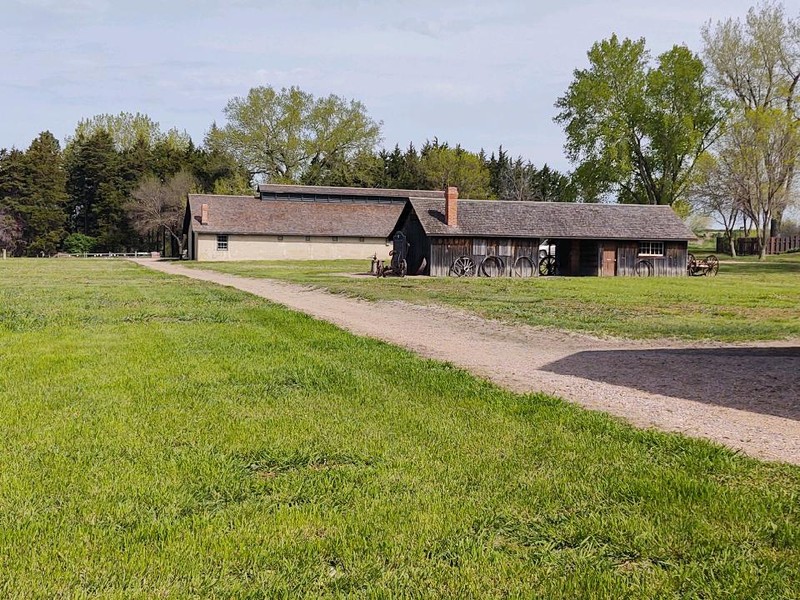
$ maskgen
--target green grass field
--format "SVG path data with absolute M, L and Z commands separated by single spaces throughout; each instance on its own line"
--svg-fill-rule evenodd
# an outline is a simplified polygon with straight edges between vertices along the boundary
M 169 597 L 299 597 L 796 598 L 800 592 L 800 468 L 757 462 L 708 443 L 634 428 L 543 395 L 513 395 L 445 364 L 420 359 L 403 350 L 352 335 L 235 290 L 155 273 L 122 261 L 7 260 L 0 269 L 0 597 Z
M 341 274 L 363 272 L 369 268 L 369 261 L 307 261 L 212 263 L 184 263 L 188 266 L 252 277 L 268 277 L 323 287 L 333 291 L 372 300 L 392 299 L 421 304 L 435 303 L 454 306 L 492 318 L 525 323 L 530 325 L 633 338 L 659 338 L 670 337 L 694 340 L 743 341 L 800 338 L 800 253 L 771 257 L 765 263 L 749 258 L 722 263 L 718 277 L 644 278 L 534 278 L 530 279 L 444 278 L 415 277 L 402 279 L 347 278 Z

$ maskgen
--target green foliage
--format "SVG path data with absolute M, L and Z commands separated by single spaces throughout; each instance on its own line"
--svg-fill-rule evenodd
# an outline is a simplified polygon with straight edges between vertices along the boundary
M 63 247 L 64 251 L 70 254 L 79 254 L 91 252 L 95 247 L 97 242 L 95 238 L 79 233 L 72 233 L 66 237 L 63 243 Z
M 485 199 L 491 197 L 490 178 L 489 169 L 480 155 L 464 150 L 459 144 L 452 148 L 446 143 L 440 143 L 437 138 L 423 146 L 420 153 L 419 168 L 426 188 L 442 190 L 449 186 L 458 186 L 460 196 L 464 198 Z
M 252 88 L 246 98 L 236 97 L 229 101 L 224 110 L 227 122 L 223 129 L 213 125 L 207 136 L 209 144 L 222 148 L 248 169 L 250 174 L 272 182 L 298 183 L 312 167 L 318 172 L 334 169 L 339 163 L 351 160 L 361 153 L 372 150 L 380 139 L 380 125 L 370 118 L 363 104 L 334 95 L 318 98 L 296 87 L 284 88 L 278 91 L 268 86 Z
M 145 114 L 121 112 L 117 114 L 100 114 L 90 118 L 79 121 L 72 139 L 89 138 L 101 131 L 109 134 L 117 151 L 122 152 L 129 151 L 138 146 L 151 147 L 162 145 L 174 150 L 185 150 L 191 147 L 191 139 L 187 133 L 173 128 L 165 132 L 161 130 L 160 125 Z
M 556 103 L 559 113 L 555 120 L 564 127 L 567 138 L 566 153 L 577 166 L 574 175 L 583 197 L 589 200 L 611 197 L 623 202 L 670 204 L 684 197 L 696 161 L 712 142 L 723 115 L 721 103 L 705 81 L 705 68 L 701 60 L 684 46 L 676 46 L 659 56 L 655 66 L 650 66 L 650 57 L 643 40 L 619 39 L 615 36 L 595 44 L 588 53 L 590 68 L 574 72 L 574 79 L 567 92 Z
M 0 152 L 0 208 L 5 209 L 8 231 L 18 231 L 13 245 L 16 253 L 32 256 L 54 254 L 65 234 L 66 219 L 66 198 L 65 185 L 66 177 L 59 143 L 50 132 L 43 132 L 35 139 L 25 153 L 16 150 Z
M 704 441 L 630 427 L 619 420 L 542 395 L 515 395 L 448 366 L 375 341 L 352 336 L 337 328 L 235 290 L 145 271 L 129 263 L 110 261 L 9 261 L 0 261 L 0 462 L 7 467 L 0 479 L 0 588 L 6 597 L 501 598 L 790 598 L 800 577 L 800 542 L 797 519 L 800 476 L 796 467 L 755 461 Z

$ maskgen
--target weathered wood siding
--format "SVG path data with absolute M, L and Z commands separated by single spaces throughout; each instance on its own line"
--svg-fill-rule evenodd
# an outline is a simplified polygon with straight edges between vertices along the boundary
M 685 276 L 687 271 L 688 242 L 664 242 L 664 256 L 639 256 L 639 241 L 612 242 L 617 244 L 617 276 L 636 276 L 636 266 L 639 261 L 644 260 L 650 262 L 653 266 L 653 276 Z
M 481 265 L 488 256 L 497 256 L 502 260 L 503 264 L 502 276 L 512 276 L 516 261 L 521 257 L 530 258 L 534 266 L 538 264 L 538 252 L 539 242 L 538 238 L 519 239 L 515 238 L 473 238 L 439 237 L 432 238 L 430 247 L 431 265 L 430 275 L 437 276 L 447 276 L 455 260 L 463 256 L 469 256 L 475 263 L 478 276 L 483 276 Z

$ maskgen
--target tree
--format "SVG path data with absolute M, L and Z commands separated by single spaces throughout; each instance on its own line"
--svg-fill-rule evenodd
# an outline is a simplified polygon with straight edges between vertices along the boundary
M 158 144 L 163 144 L 176 149 L 187 149 L 191 144 L 191 138 L 185 131 L 181 132 L 175 128 L 170 129 L 166 132 L 162 131 L 160 125 L 145 114 L 137 113 L 120 112 L 119 114 L 100 114 L 90 118 L 79 121 L 73 139 L 82 138 L 90 138 L 98 132 L 103 131 L 109 134 L 117 151 L 121 152 L 132 149 L 138 144 L 150 148 Z
M 196 183 L 192 175 L 186 171 L 181 171 L 164 182 L 154 176 L 147 176 L 133 192 L 130 200 L 126 205 L 126 210 L 133 228 L 141 235 L 145 235 L 156 232 L 160 229 L 168 232 L 177 245 L 179 256 L 183 255 L 184 239 L 182 230 L 187 194 L 195 187 Z
M 447 143 L 440 143 L 435 137 L 433 142 L 426 142 L 421 151 L 419 166 L 427 188 L 443 190 L 448 186 L 458 187 L 460 196 L 467 198 L 483 199 L 491 197 L 490 174 L 487 164 L 479 155 L 465 150 L 458 145 L 451 149 Z
M 319 170 L 326 170 L 343 161 L 349 161 L 362 152 L 373 150 L 380 138 L 380 124 L 371 119 L 362 103 L 334 95 L 318 98 L 296 87 L 284 88 L 278 91 L 269 86 L 251 88 L 246 98 L 236 97 L 229 101 L 224 110 L 228 122 L 221 129 L 214 124 L 206 137 L 211 143 L 225 149 L 249 170 L 250 175 L 267 181 L 297 183 L 314 163 Z
M 793 201 L 792 174 L 800 156 L 800 124 L 783 111 L 770 108 L 759 108 L 745 111 L 744 115 L 729 127 L 719 151 L 719 156 L 724 166 L 722 170 L 734 191 L 734 196 L 741 210 L 753 224 L 757 235 L 760 258 L 765 258 L 773 218 L 784 211 Z
M 51 255 L 57 251 L 66 233 L 65 228 L 67 220 L 66 207 L 68 198 L 66 191 L 66 174 L 59 142 L 48 130 L 40 134 L 31 144 L 25 154 L 25 179 L 27 188 L 22 201 L 17 206 L 24 225 L 23 238 L 28 255 L 46 254 Z
M 718 126 L 724 114 L 719 99 L 705 80 L 705 69 L 701 60 L 684 46 L 676 46 L 659 56 L 655 66 L 650 66 L 651 60 L 644 41 L 620 40 L 615 36 L 595 44 L 588 53 L 590 68 L 574 71 L 574 79 L 566 93 L 555 104 L 560 111 L 554 120 L 563 126 L 567 136 L 566 153 L 577 167 L 573 176 L 585 199 L 592 200 L 614 197 L 623 202 L 671 204 L 685 196 L 696 161 L 714 140 Z
M 722 223 L 732 256 L 736 256 L 734 233 L 741 214 L 740 204 L 735 197 L 736 192 L 733 179 L 726 170 L 726 165 L 711 153 L 706 153 L 698 162 L 696 172 L 696 179 L 690 190 L 691 202 L 697 213 L 710 216 Z
M 783 112 L 787 119 L 800 123 L 800 107 L 797 100 L 800 93 L 800 17 L 788 18 L 782 3 L 764 2 L 750 9 L 744 22 L 738 19 L 729 19 L 713 24 L 709 21 L 703 29 L 704 53 L 716 86 L 736 107 L 734 119 L 740 122 L 749 118 L 745 114 L 766 116 L 766 109 Z M 778 209 L 771 224 L 775 236 L 779 230 L 783 209 Z M 787 189 L 792 189 L 796 163 L 789 165 Z M 784 119 L 769 119 L 780 128 L 785 127 Z M 764 119 L 760 117 L 760 127 L 764 125 Z M 774 135 L 781 137 L 780 130 Z
M 5 250 L 7 253 L 14 254 L 17 245 L 21 236 L 21 228 L 15 217 L 5 208 L 0 205 L 0 250 Z
M 577 192 L 569 177 L 558 172 L 545 164 L 542 169 L 538 169 L 530 162 L 519 157 L 513 161 L 509 161 L 501 172 L 499 197 L 503 200 L 573 202 L 577 200 Z
M 131 182 L 123 176 L 122 156 L 115 148 L 113 139 L 107 131 L 100 130 L 89 137 L 78 137 L 70 143 L 70 151 L 67 155 L 67 187 L 72 225 L 72 230 L 97 239 L 98 249 L 104 251 L 118 250 L 133 242 L 124 208 Z

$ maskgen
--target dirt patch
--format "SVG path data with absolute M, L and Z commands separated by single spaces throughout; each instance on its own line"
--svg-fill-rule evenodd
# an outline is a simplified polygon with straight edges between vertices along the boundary
M 517 392 L 541 391 L 560 396 L 585 407 L 610 413 L 641 427 L 651 427 L 715 441 L 760 458 L 800 464 L 800 341 L 749 344 L 689 343 L 674 341 L 635 341 L 597 338 L 580 334 L 501 323 L 450 308 L 413 305 L 401 302 L 369 302 L 292 284 L 265 279 L 253 279 L 187 268 L 175 263 L 137 259 L 138 263 L 161 271 L 234 287 L 330 322 L 352 332 L 404 346 L 426 357 L 448 361 Z

